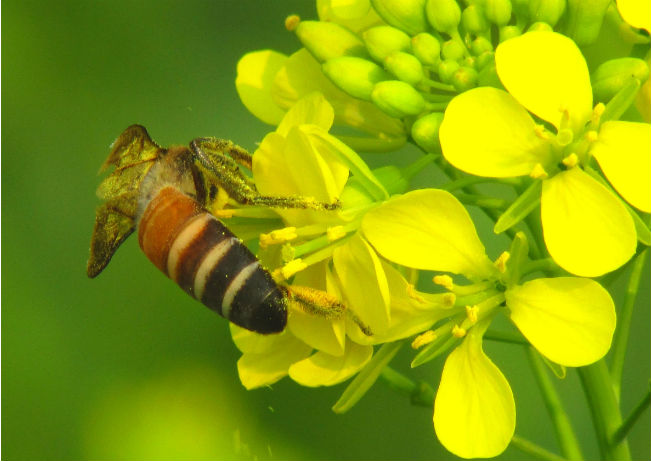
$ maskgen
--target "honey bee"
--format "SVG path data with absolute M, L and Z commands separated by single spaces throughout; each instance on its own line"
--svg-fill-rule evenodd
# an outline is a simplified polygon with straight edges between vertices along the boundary
M 238 165 L 251 169 L 252 157 L 248 152 L 231 142 L 214 138 L 196 138 L 188 147 L 176 146 L 165 149 L 153 142 L 143 126 L 133 125 L 126 129 L 113 144 L 111 151 L 100 172 L 114 165 L 112 173 L 102 181 L 97 191 L 98 196 L 106 202 L 97 208 L 87 270 L 88 277 L 94 278 L 106 267 L 116 250 L 136 228 L 140 247 L 150 261 L 189 294 L 230 321 L 244 328 L 263 334 L 282 332 L 286 326 L 289 302 L 296 301 L 308 312 L 325 312 L 327 316 L 340 316 L 344 311 L 344 305 L 329 294 L 306 287 L 292 287 L 277 283 L 252 252 L 223 224 L 209 212 L 216 188 L 221 188 L 238 203 L 283 208 L 302 208 L 336 210 L 340 203 L 323 203 L 300 197 L 270 197 L 259 194 L 250 178 L 243 174 Z

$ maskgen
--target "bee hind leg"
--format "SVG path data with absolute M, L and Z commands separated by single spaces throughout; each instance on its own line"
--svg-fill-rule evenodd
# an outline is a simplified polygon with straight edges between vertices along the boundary
M 372 336 L 373 334 L 370 328 L 356 315 L 334 296 L 324 291 L 304 286 L 298 286 L 292 285 L 283 287 L 288 300 L 301 310 L 311 315 L 331 320 L 339 319 L 346 314 L 355 323 L 366 336 Z

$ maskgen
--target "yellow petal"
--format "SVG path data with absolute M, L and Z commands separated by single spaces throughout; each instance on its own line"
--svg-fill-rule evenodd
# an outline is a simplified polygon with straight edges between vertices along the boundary
M 610 182 L 623 198 L 635 207 L 647 213 L 651 212 L 651 124 L 620 121 L 608 121 L 601 126 L 598 139 L 592 148 L 591 152 L 598 161 L 602 170 Z
M 273 347 L 262 353 L 244 353 L 237 364 L 240 380 L 247 389 L 251 389 L 272 384 L 279 380 L 287 374 L 290 366 L 294 363 L 304 359 L 311 353 L 311 348 L 287 332 L 279 336 L 279 341 L 276 342 Z
M 476 327 L 469 332 L 464 342 L 450 354 L 445 363 L 436 397 L 434 408 L 434 426 L 437 436 L 445 448 L 458 456 L 465 458 L 487 458 L 497 456 L 505 450 L 513 435 L 515 427 L 515 405 L 511 389 L 505 377 L 497 367 L 483 352 L 480 335 L 471 333 Z
M 475 175 L 490 177 L 510 177 L 530 174 L 536 164 L 547 164 L 551 154 L 549 141 L 535 135 L 536 124 L 526 110 L 509 93 L 490 87 L 481 87 L 463 93 L 454 98 L 448 105 L 439 131 L 439 135 L 442 151 L 446 159 L 457 168 Z
M 598 283 L 590 279 L 574 277 L 559 277 L 533 280 L 507 290 L 505 294 L 507 305 L 511 312 L 511 319 L 533 346 L 549 359 L 561 365 L 574 367 L 587 365 L 600 359 L 606 354 L 610 347 L 616 323 L 615 307 L 609 293 Z
M 327 131 L 331 128 L 334 118 L 334 112 L 332 107 L 320 92 L 313 92 L 303 97 L 295 104 L 291 108 L 284 116 L 276 131 L 282 136 L 286 136 L 291 128 L 304 124 L 310 124 L 318 126 Z
M 380 260 L 376 253 L 358 233 L 345 244 L 336 248 L 333 255 L 334 266 L 346 301 L 347 307 L 365 323 L 369 326 L 373 333 L 381 334 L 387 330 L 390 320 L 389 302 L 390 298 L 387 282 Z
M 284 115 L 284 111 L 273 101 L 271 90 L 275 76 L 287 60 L 287 56 L 272 50 L 263 50 L 249 53 L 241 58 L 237 66 L 236 88 L 241 101 L 250 112 L 262 121 L 274 125 L 278 124 Z
M 630 25 L 636 28 L 646 29 L 645 30 L 651 33 L 651 2 L 647 0 L 616 0 L 617 7 L 622 18 Z
M 327 319 L 296 310 L 292 310 L 288 320 L 288 327 L 291 333 L 304 342 L 313 348 L 326 353 L 332 356 L 340 356 L 344 353 L 345 333 L 345 319 Z
M 618 268 L 631 258 L 636 249 L 636 232 L 632 218 L 619 198 L 578 167 L 560 173 L 543 182 L 541 202 L 541 217 L 545 242 L 550 254 L 556 263 L 567 271 L 580 276 L 595 277 Z
M 381 335 L 373 335 L 377 343 L 391 342 L 418 334 L 428 329 L 437 321 L 450 315 L 449 305 L 445 304 L 444 299 L 449 294 L 433 294 L 416 292 L 414 288 L 408 284 L 404 277 L 393 267 L 389 263 L 381 262 L 387 279 L 390 296 L 391 322 L 387 331 Z
M 310 387 L 325 386 L 331 386 L 346 380 L 355 374 L 370 360 L 373 350 L 372 346 L 367 346 L 359 345 L 351 341 L 347 341 L 344 354 L 338 357 L 330 355 L 324 352 L 318 352 L 305 359 L 293 364 L 289 369 L 289 375 L 293 380 L 302 385 Z
M 494 272 L 494 268 L 487 256 L 468 213 L 458 200 L 448 192 L 435 189 L 424 189 L 410 192 L 400 196 L 395 196 L 380 206 L 368 212 L 362 222 L 362 229 L 367 239 L 383 257 L 402 265 L 419 269 L 458 273 L 472 279 L 480 279 L 490 277 Z
M 341 356 L 344 352 L 345 338 L 346 334 L 345 327 L 345 319 L 330 319 L 308 314 L 298 309 L 290 309 L 287 326 L 292 334 L 313 348 L 327 353 L 334 356 Z M 297 274 L 293 282 L 294 286 L 305 286 L 320 290 L 326 290 L 326 262 L 312 265 Z
M 283 333 L 277 334 L 264 335 L 245 329 L 234 324 L 230 323 L 229 325 L 232 339 L 237 348 L 243 353 L 251 353 L 255 354 L 259 353 L 263 353 L 274 348 L 287 340 Z
M 576 44 L 568 37 L 554 32 L 542 31 L 535 31 L 507 40 L 499 45 L 495 54 L 497 73 L 504 86 L 520 103 L 537 116 L 560 128 L 564 110 L 569 114 L 570 127 L 575 133 L 590 119 L 592 108 L 592 92 L 587 64 Z
M 298 187 L 287 173 L 290 169 L 290 165 L 288 164 L 284 155 L 285 145 L 286 142 L 284 137 L 275 132 L 267 134 L 253 155 L 252 170 L 256 186 L 261 194 L 272 196 L 285 196 L 297 194 Z M 282 182 L 277 178 L 283 178 Z

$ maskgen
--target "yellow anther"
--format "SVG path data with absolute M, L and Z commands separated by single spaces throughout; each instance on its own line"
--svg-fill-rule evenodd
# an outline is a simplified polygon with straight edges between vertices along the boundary
M 219 218 L 232 218 L 236 210 L 234 209 L 221 209 L 217 210 L 214 210 L 212 214 L 216 217 Z
M 260 234 L 259 243 L 260 241 L 260 247 L 264 249 L 265 248 L 271 245 L 284 243 L 296 239 L 297 237 L 296 227 L 286 227 L 286 228 L 275 230 L 267 234 L 265 233 Z
M 436 339 L 437 337 L 436 333 L 432 329 L 424 332 L 418 336 L 412 341 L 411 346 L 414 349 L 418 349 L 425 345 L 430 343 Z
M 303 262 L 301 258 L 296 259 L 291 261 L 282 267 L 275 270 L 274 273 L 274 278 L 279 275 L 283 281 L 288 279 L 297 273 L 307 268 L 307 265 Z
M 576 153 L 572 153 L 566 157 L 562 160 L 562 162 L 566 167 L 571 168 L 575 167 L 577 165 L 579 161 L 578 157 Z
M 507 262 L 510 258 L 510 254 L 508 251 L 504 251 L 495 261 L 494 264 L 500 273 L 505 273 L 506 269 L 506 264 Z
M 456 295 L 452 293 L 444 293 L 441 299 L 443 307 L 453 307 L 456 301 Z
M 467 333 L 466 329 L 463 328 L 458 325 L 455 325 L 452 330 L 452 335 L 457 338 L 463 338 L 466 334 Z
M 467 317 L 471 324 L 475 324 L 477 322 L 478 318 L 478 307 L 476 306 L 466 306 L 466 311 Z
M 534 179 L 544 179 L 548 177 L 549 176 L 548 174 L 540 163 L 537 163 L 532 170 L 530 174 L 530 176 Z
M 594 107 L 591 119 L 592 123 L 597 124 L 600 122 L 601 117 L 603 114 L 605 110 L 605 106 L 603 103 L 599 103 Z
M 329 241 L 333 241 L 338 240 L 342 238 L 346 235 L 346 232 L 343 226 L 339 225 L 337 226 L 329 227 L 326 232 Z
M 547 131 L 543 125 L 537 124 L 539 125 L 535 125 L 534 130 L 535 135 L 541 139 L 545 140 L 549 140 L 550 138 L 549 132 Z
M 421 303 L 425 303 L 426 302 L 424 298 L 417 292 L 414 285 L 412 284 L 407 284 L 407 289 L 406 287 L 407 294 L 409 297 Z
M 451 291 L 454 287 L 452 278 L 450 276 L 446 275 L 438 275 L 433 277 L 433 282 L 438 285 L 442 286 L 448 290 Z
M 598 140 L 598 132 L 594 130 L 590 130 L 586 132 L 585 137 L 586 140 L 592 143 Z
M 300 17 L 297 15 L 289 15 L 285 20 L 285 26 L 288 31 L 293 31 L 297 27 L 300 22 Z

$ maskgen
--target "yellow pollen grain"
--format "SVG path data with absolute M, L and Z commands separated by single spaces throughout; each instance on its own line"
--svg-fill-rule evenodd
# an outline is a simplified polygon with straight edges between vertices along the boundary
M 507 250 L 498 257 L 494 263 L 495 267 L 499 270 L 500 273 L 505 273 L 506 269 L 506 264 L 507 262 L 510 258 L 510 254 Z
M 446 275 L 438 275 L 433 277 L 433 282 L 438 285 L 442 286 L 447 289 L 447 290 L 452 291 L 453 287 L 454 287 L 452 278 L 450 276 Z
M 421 303 L 425 303 L 425 299 L 417 292 L 414 285 L 412 284 L 407 284 L 407 289 L 406 287 L 407 294 L 409 297 Z
M 294 14 L 289 16 L 285 19 L 285 26 L 288 31 L 294 31 L 300 22 L 300 16 Z
M 466 306 L 466 313 L 468 320 L 472 323 L 470 324 L 474 324 L 477 322 L 478 318 L 478 307 L 476 306 Z
M 577 165 L 579 160 L 577 155 L 575 154 L 577 153 L 572 153 L 566 157 L 562 160 L 562 162 L 566 167 L 571 168 L 575 167 Z
M 530 176 L 534 179 L 544 179 L 548 177 L 549 176 L 548 174 L 540 163 L 537 163 L 532 170 L 530 174 Z
M 327 233 L 327 237 L 330 242 L 341 239 L 342 238 L 346 235 L 346 232 L 343 226 L 339 225 L 337 226 L 329 227 L 326 232 Z
M 432 329 L 424 332 L 418 336 L 412 341 L 411 346 L 414 349 L 419 349 L 425 345 L 430 343 L 436 339 L 437 337 L 436 333 Z
M 285 280 L 289 279 L 289 278 L 308 267 L 302 260 L 300 257 L 296 259 L 291 261 L 284 266 L 280 269 L 282 275 Z
M 452 330 L 452 335 L 457 338 L 463 338 L 467 333 L 466 329 L 463 328 L 458 325 L 455 325 Z

